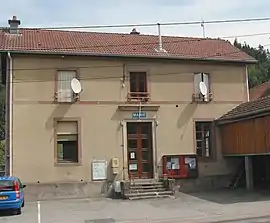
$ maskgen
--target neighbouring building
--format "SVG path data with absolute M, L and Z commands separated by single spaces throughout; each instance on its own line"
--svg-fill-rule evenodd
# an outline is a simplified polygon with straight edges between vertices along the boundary
M 239 166 L 239 171 L 236 171 L 236 179 L 239 181 L 245 178 L 245 184 L 248 189 L 253 189 L 254 187 L 261 188 L 269 188 L 270 184 L 270 127 L 270 96 L 266 96 L 255 100 L 243 103 L 222 116 L 216 122 L 221 134 L 222 151 L 224 156 L 228 159 L 233 159 L 237 158 L 242 160 Z
M 186 183 L 198 187 L 214 184 L 224 177 L 230 176 L 234 170 L 233 162 L 222 157 L 220 138 L 213 121 L 243 102 L 248 101 L 247 66 L 256 62 L 253 58 L 235 48 L 230 42 L 220 39 L 175 37 L 165 36 L 143 35 L 135 30 L 128 34 L 67 31 L 19 28 L 20 22 L 16 17 L 9 21 L 11 27 L 0 31 L 0 41 L 3 81 L 6 85 L 7 94 L 7 169 L 9 174 L 17 175 L 27 184 L 60 184 L 64 182 L 75 183 L 86 182 L 98 194 L 103 186 L 116 179 L 121 180 L 148 178 L 159 179 L 164 173 L 164 156 L 196 155 L 198 163 L 198 178 Z M 82 90 L 78 95 L 72 91 L 70 82 L 75 77 L 81 82 Z M 204 81 L 207 92 L 202 96 L 199 86 Z M 174 163 L 171 169 L 179 169 L 180 164 Z
M 270 94 L 270 81 L 266 81 L 268 82 L 265 82 L 250 89 L 250 100 L 255 100 L 259 98 L 269 96 Z

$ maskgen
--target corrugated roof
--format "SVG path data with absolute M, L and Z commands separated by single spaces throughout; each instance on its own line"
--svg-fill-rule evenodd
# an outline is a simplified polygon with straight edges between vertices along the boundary
M 216 60 L 231 61 L 252 62 L 256 62 L 256 60 L 233 46 L 230 42 L 219 39 L 210 39 L 179 37 L 166 36 L 162 37 L 163 47 L 168 53 L 162 53 L 155 51 L 158 47 L 158 36 L 152 35 L 109 33 L 87 32 L 67 31 L 36 29 L 20 29 L 20 35 L 10 34 L 5 30 L 0 31 L 0 51 L 13 51 L 26 52 L 47 53 L 76 54 L 108 56 L 122 56 L 157 57 L 184 59 L 199 59 Z

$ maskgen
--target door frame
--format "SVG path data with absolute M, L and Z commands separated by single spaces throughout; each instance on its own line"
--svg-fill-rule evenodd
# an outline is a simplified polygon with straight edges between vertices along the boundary
M 147 122 L 152 124 L 152 144 L 153 168 L 153 177 L 150 179 L 158 179 L 158 175 L 157 168 L 158 165 L 157 160 L 157 152 L 156 133 L 156 129 L 157 125 L 156 123 L 156 119 L 143 119 L 138 120 L 130 119 L 126 119 L 122 121 L 122 134 L 123 140 L 123 170 L 124 168 L 123 175 L 123 179 L 125 180 L 129 180 L 128 167 L 128 148 L 127 127 L 127 123 L 130 122 L 139 122 L 137 123 L 143 122 Z

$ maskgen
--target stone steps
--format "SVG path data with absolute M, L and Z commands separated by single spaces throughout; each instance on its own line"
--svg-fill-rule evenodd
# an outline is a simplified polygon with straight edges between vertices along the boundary
M 126 199 L 133 200 L 141 199 L 158 198 L 173 197 L 175 192 L 171 190 L 167 187 L 166 187 L 164 183 L 160 181 L 149 179 L 151 180 L 136 180 L 129 182 L 128 190 L 126 190 L 124 195 Z
M 174 195 L 175 194 L 171 191 L 161 191 L 157 192 L 153 191 L 151 192 L 145 192 L 135 193 L 131 193 L 126 195 L 129 200 L 147 199 L 154 198 L 160 198 L 173 197 Z

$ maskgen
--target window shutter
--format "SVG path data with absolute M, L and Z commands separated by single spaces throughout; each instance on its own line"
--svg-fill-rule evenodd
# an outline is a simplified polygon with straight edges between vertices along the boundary
M 194 76 L 194 84 L 195 94 L 199 94 L 200 92 L 199 85 L 202 80 L 201 75 L 201 73 L 195 73 Z
M 210 93 L 209 86 L 209 74 L 203 73 L 203 81 L 205 84 L 207 88 L 207 95 L 204 96 L 206 97 L 204 97 L 207 102 L 209 98 L 209 91 Z
M 61 102 L 71 102 L 73 98 L 73 93 L 71 87 L 71 80 L 76 77 L 76 71 L 59 71 L 58 74 L 58 84 L 57 82 L 58 88 L 58 101 Z

